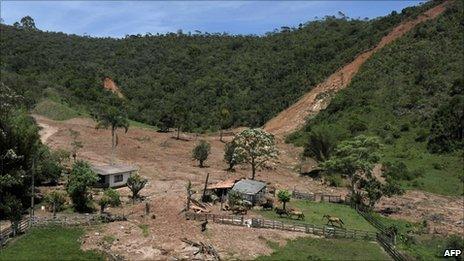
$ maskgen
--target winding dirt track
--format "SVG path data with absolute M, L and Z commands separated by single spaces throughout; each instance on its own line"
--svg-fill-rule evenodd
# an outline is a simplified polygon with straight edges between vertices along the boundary
M 276 135 L 285 135 L 295 131 L 302 127 L 309 116 L 314 115 L 327 107 L 330 101 L 331 94 L 347 87 L 362 65 L 375 53 L 388 44 L 391 43 L 413 29 L 417 25 L 425 21 L 435 18 L 444 12 L 448 4 L 453 1 L 450 0 L 432 8 L 420 15 L 416 19 L 404 21 L 393 29 L 388 35 L 384 36 L 378 44 L 373 48 L 360 54 L 350 63 L 346 65 L 331 75 L 323 82 L 319 84 L 308 92 L 299 100 L 294 104 L 270 120 L 264 125 L 264 129 Z

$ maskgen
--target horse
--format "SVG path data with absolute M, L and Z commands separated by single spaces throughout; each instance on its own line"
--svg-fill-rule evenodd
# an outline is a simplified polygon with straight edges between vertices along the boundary
M 289 212 L 287 210 L 278 208 L 276 206 L 275 211 L 281 218 L 283 215 L 284 215 L 288 217 L 289 216 Z
M 328 222 L 327 223 L 328 226 L 329 222 L 331 226 L 334 226 L 334 223 L 339 225 L 339 227 L 343 227 L 344 223 L 340 218 L 332 216 L 326 214 L 326 215 L 323 216 L 322 221 L 325 218 L 327 218 Z
M 304 220 L 305 218 L 305 216 L 303 212 L 299 210 L 291 209 L 289 212 L 289 214 L 292 218 L 292 216 L 296 216 L 296 218 L 300 220 Z

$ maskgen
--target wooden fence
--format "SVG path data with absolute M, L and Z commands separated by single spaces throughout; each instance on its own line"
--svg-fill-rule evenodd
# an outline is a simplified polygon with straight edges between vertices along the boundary
M 292 197 L 296 199 L 300 199 L 318 202 L 321 201 L 335 203 L 343 203 L 346 201 L 345 200 L 342 196 L 338 195 L 332 195 L 320 193 L 311 193 L 301 192 L 293 189 L 292 193 Z
M 52 218 L 53 217 L 34 217 L 32 220 L 29 218 L 22 219 L 18 224 L 18 226 L 16 230 L 12 227 L 7 228 L 0 231 L 0 247 L 4 246 L 10 239 L 18 235 L 26 232 L 30 228 L 34 226 L 58 225 L 63 226 L 91 225 L 97 224 L 101 222 L 97 215 L 84 215 L 78 216 L 68 217 L 64 216 Z
M 244 216 L 234 215 L 221 215 L 186 212 L 186 218 L 188 219 L 204 221 L 205 220 L 211 221 L 216 223 L 249 227 L 258 228 L 276 229 L 299 232 L 327 237 L 328 238 L 345 238 L 369 240 L 376 240 L 377 236 L 377 233 L 369 231 L 351 229 L 347 229 L 303 223 L 287 223 L 275 220 L 269 220 L 258 218 L 248 218 Z
M 404 255 L 399 252 L 391 242 L 390 238 L 381 233 L 378 233 L 377 236 L 377 240 L 381 247 L 396 261 L 404 261 L 408 260 Z

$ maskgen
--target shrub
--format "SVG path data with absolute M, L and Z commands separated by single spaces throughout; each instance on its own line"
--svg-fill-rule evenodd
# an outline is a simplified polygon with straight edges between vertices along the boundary
M 45 196 L 44 200 L 48 209 L 54 212 L 58 212 L 64 209 L 64 205 L 66 202 L 66 196 L 64 192 L 58 191 L 52 191 Z
M 403 123 L 402 125 L 401 123 L 400 130 L 401 132 L 405 132 L 409 131 L 410 128 L 410 124 L 408 123 Z
M 352 117 L 349 122 L 348 127 L 352 135 L 355 135 L 359 133 L 368 129 L 367 123 L 360 119 L 356 117 Z
M 199 144 L 194 148 L 192 152 L 192 156 L 195 160 L 199 161 L 199 165 L 200 167 L 204 167 L 203 163 L 206 161 L 210 153 L 210 144 L 203 140 L 201 140 Z
M 418 142 L 422 142 L 426 141 L 427 138 L 429 134 L 428 135 L 428 131 L 422 128 L 421 128 L 417 130 L 416 133 L 415 141 Z
M 243 199 L 242 195 L 239 192 L 232 190 L 228 193 L 228 202 L 231 207 L 235 206 L 236 205 L 240 205 L 240 203 Z
M 132 193 L 132 198 L 134 202 L 137 198 L 140 198 L 139 192 L 143 189 L 148 181 L 149 180 L 142 178 L 139 174 L 136 174 L 132 175 L 128 178 L 127 183 L 128 188 L 130 189 Z
M 341 187 L 343 183 L 342 177 L 339 175 L 336 174 L 326 175 L 325 179 L 329 186 L 336 187 Z
M 106 190 L 105 189 L 104 196 L 108 197 L 109 201 L 108 204 L 114 207 L 122 205 L 121 204 L 120 195 L 118 191 L 114 189 L 110 188 Z
M 324 161 L 329 159 L 333 151 L 336 146 L 337 141 L 335 137 L 332 132 L 327 127 L 323 126 L 312 130 L 309 134 L 309 138 L 306 144 L 305 142 L 303 155 L 306 157 L 311 157 L 319 161 Z
M 236 146 L 235 142 L 232 141 L 225 144 L 224 151 L 224 160 L 229 166 L 227 170 L 230 171 L 231 171 L 234 169 L 235 165 L 240 164 L 240 160 L 235 153 Z
M 89 164 L 85 161 L 79 160 L 73 166 L 67 185 L 67 190 L 70 197 L 76 210 L 81 212 L 90 210 L 93 208 L 91 204 L 91 196 L 89 190 L 90 187 L 98 181 L 98 177 L 95 172 L 91 169 Z

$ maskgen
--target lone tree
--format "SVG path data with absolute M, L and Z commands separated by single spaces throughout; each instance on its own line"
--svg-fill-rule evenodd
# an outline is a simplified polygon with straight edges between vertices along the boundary
M 256 178 L 255 177 L 256 169 L 263 165 L 266 162 L 274 158 L 277 158 L 278 152 L 276 148 L 275 143 L 274 136 L 261 129 L 246 129 L 240 133 L 235 137 L 233 142 L 236 144 L 235 152 L 234 153 L 236 158 L 241 160 L 239 162 L 249 163 L 252 168 L 252 179 Z
M 135 202 L 136 199 L 140 198 L 139 192 L 144 188 L 147 182 L 147 179 L 142 178 L 139 174 L 136 174 L 132 175 L 128 178 L 127 183 L 128 188 L 131 189 L 133 202 Z
M 291 193 L 287 190 L 279 190 L 277 194 L 278 200 L 283 204 L 283 208 L 285 211 L 286 207 L 286 203 L 290 201 L 291 197 Z
M 119 128 L 123 128 L 126 134 L 129 127 L 129 123 L 125 111 L 117 106 L 109 105 L 111 106 L 105 106 L 98 111 L 93 115 L 94 119 L 99 123 L 96 126 L 97 129 L 103 128 L 107 129 L 111 129 L 112 140 L 111 163 L 113 165 L 115 161 L 115 150 L 118 143 L 118 137 L 115 131 Z
M 192 156 L 195 160 L 199 161 L 199 165 L 200 167 L 204 167 L 203 163 L 206 161 L 210 153 L 210 144 L 203 140 L 201 140 L 199 144 L 194 148 L 192 152 Z
M 81 160 L 77 160 L 74 164 L 68 180 L 67 187 L 67 191 L 71 199 L 73 204 L 76 211 L 83 212 L 92 209 L 91 203 L 92 199 L 88 189 L 98 181 L 98 177 L 96 173 L 92 170 L 87 162 Z

